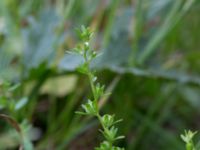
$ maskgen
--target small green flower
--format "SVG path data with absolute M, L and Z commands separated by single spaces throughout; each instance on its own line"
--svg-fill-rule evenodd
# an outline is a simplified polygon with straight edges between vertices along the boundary
M 186 131 L 185 129 L 185 134 L 183 135 L 182 133 L 181 136 L 182 140 L 186 143 L 186 150 L 196 150 L 196 149 L 193 143 L 193 139 L 194 137 L 197 133 L 198 132 L 193 132 L 189 130 L 190 131 Z

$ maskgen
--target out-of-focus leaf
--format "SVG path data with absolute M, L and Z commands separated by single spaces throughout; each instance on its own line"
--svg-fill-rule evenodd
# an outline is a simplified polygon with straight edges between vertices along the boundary
M 169 4 L 172 4 L 170 3 L 174 1 L 172 0 L 150 0 L 152 1 L 146 0 L 148 4 L 148 9 L 147 18 L 150 19 L 154 19 L 154 17 L 158 16 L 159 14 L 159 16 L 164 13 L 166 12 L 166 8 L 168 8 Z
M 56 32 L 56 28 L 59 22 L 59 18 L 56 14 L 53 9 L 50 9 L 46 10 L 40 14 L 38 19 L 31 17 L 29 19 L 29 27 L 24 30 L 23 31 L 24 49 L 24 56 L 23 63 L 24 67 L 28 70 L 32 68 L 37 68 L 40 64 L 45 63 L 49 65 L 53 62 L 54 59 L 56 54 L 56 50 L 54 49 L 54 45 L 56 41 L 60 41 L 57 39 Z
M 18 142 L 16 134 L 14 134 L 15 132 L 16 131 L 12 132 L 12 134 L 9 133 L 11 132 L 6 133 L 2 133 L 0 136 L 0 149 L 12 149 L 16 148 L 19 144 L 19 140 Z
M 169 71 L 150 69 L 146 70 L 137 68 L 128 68 L 116 66 L 110 66 L 112 67 L 107 67 L 108 70 L 115 72 L 119 74 L 131 74 L 135 76 L 148 78 L 152 78 L 166 80 L 178 82 L 182 84 L 187 84 L 196 85 L 200 86 L 200 78 L 197 76 L 189 75 L 185 73 L 174 71 Z
M 48 79 L 42 87 L 41 92 L 42 93 L 59 96 L 63 96 L 67 94 L 68 94 L 74 90 L 76 83 L 77 79 L 75 75 L 70 75 L 72 76 L 68 76 L 52 78 Z M 66 84 L 63 84 L 64 83 Z
M 75 7 L 70 11 L 73 13 L 74 17 L 73 19 L 76 24 L 79 25 L 85 23 L 87 20 L 92 18 L 94 14 L 97 9 L 98 3 L 99 5 L 99 0 L 91 0 L 77 1 L 73 0 L 75 1 L 75 6 L 77 7 Z
M 130 53 L 131 49 L 130 43 L 129 42 L 127 38 L 127 34 L 125 33 L 121 33 L 120 36 L 120 38 L 111 40 L 110 44 L 109 45 L 102 53 L 94 62 L 94 66 L 99 68 L 103 68 L 109 66 L 117 66 L 125 64 L 128 62 L 128 57 Z
M 6 97 L 0 97 L 0 110 L 6 107 L 7 103 L 7 99 L 4 98 Z
M 199 108 L 200 102 L 200 93 L 199 89 L 190 87 L 188 86 L 183 86 L 185 87 L 181 87 L 181 89 L 179 91 L 182 96 L 185 100 L 189 102 L 189 105 L 190 103 L 193 107 L 198 108 Z
M 131 50 L 131 43 L 129 40 L 129 35 L 130 29 L 131 19 L 133 16 L 133 11 L 129 9 L 125 10 L 124 9 L 123 13 L 115 18 L 114 25 L 112 29 L 111 35 L 111 39 L 108 45 L 103 51 L 101 56 L 97 58 L 95 62 L 94 62 L 96 67 L 98 67 L 102 68 L 105 66 L 121 65 L 126 63 L 128 62 L 128 58 L 130 54 Z
M 24 97 L 20 99 L 15 105 L 15 110 L 18 110 L 25 106 L 28 101 L 28 98 L 26 97 Z
M 31 125 L 25 120 L 24 120 L 20 126 L 22 130 L 23 138 L 23 146 L 24 150 L 33 150 L 34 149 L 33 145 L 31 141 L 31 136 L 34 136 L 34 134 L 30 135 L 31 134 L 31 130 L 33 129 Z
M 8 89 L 9 92 L 13 92 L 18 88 L 19 88 L 21 84 L 19 83 L 17 84 L 16 84 L 12 86 Z
M 3 80 L 9 80 L 7 81 L 14 79 L 12 78 L 16 78 L 19 74 L 19 73 L 16 69 L 18 68 L 14 67 L 16 68 L 12 67 L 14 66 L 12 63 L 13 58 L 14 60 L 14 55 L 13 53 L 0 48 L 0 81 Z
M 65 71 L 74 71 L 79 65 L 83 63 L 83 58 L 77 54 L 66 54 L 62 60 L 61 61 L 59 65 L 59 69 Z

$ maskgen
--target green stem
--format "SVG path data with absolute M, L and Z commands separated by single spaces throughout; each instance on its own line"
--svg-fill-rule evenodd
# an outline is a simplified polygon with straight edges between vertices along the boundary
M 93 96 L 95 101 L 97 101 L 96 96 L 94 95 L 96 95 L 95 91 L 95 87 L 92 77 L 93 79 L 93 75 L 90 73 L 89 72 L 88 76 L 90 84 L 92 90 Z
M 102 119 L 101 115 L 99 113 L 98 102 L 97 102 L 98 100 L 96 96 L 95 87 L 95 85 L 93 79 L 93 75 L 89 67 L 89 62 L 87 58 L 87 57 L 86 55 L 85 60 L 87 65 L 87 69 L 89 73 L 88 72 L 88 76 L 90 84 L 92 91 L 94 99 L 94 100 L 96 103 L 97 112 L 96 116 L 100 123 L 104 131 L 107 133 L 109 132 L 109 131 L 108 127 L 107 129 L 103 122 Z M 109 143 L 109 144 L 111 148 L 113 144 L 113 140 L 111 139 L 107 139 Z
M 92 91 L 95 102 L 97 102 L 95 89 L 95 85 L 93 81 L 93 75 L 90 69 L 90 65 L 89 67 L 90 62 L 87 57 L 87 51 L 85 51 L 84 55 L 84 59 L 87 65 L 86 68 L 87 66 L 88 75 L 87 73 L 89 80 Z

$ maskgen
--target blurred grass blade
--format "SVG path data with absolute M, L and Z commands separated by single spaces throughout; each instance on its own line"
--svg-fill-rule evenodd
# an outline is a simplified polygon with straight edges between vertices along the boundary
M 156 51 L 158 46 L 162 41 L 168 34 L 171 30 L 180 20 L 189 9 L 195 1 L 196 0 L 189 0 L 185 1 L 183 6 L 181 10 L 182 3 L 183 5 L 183 0 L 176 0 L 175 2 L 174 0 L 173 8 L 172 6 L 171 10 L 167 16 L 164 23 L 163 24 L 160 28 L 160 29 L 157 30 L 155 34 L 148 43 L 144 51 L 140 56 L 138 60 L 139 64 L 141 64 L 142 65 L 150 55 L 151 55 Z
M 142 33 L 143 29 L 142 31 L 144 25 L 143 20 L 144 22 L 143 9 L 143 5 L 142 5 L 144 1 L 142 0 L 136 0 L 135 5 L 136 5 L 134 18 L 133 29 L 134 33 L 133 38 L 134 41 L 132 41 L 133 45 L 132 43 L 132 51 L 131 55 L 129 59 L 130 59 L 130 65 L 133 65 L 134 67 L 135 64 L 137 51 L 139 50 L 139 41 L 142 35 Z
M 107 45 L 109 42 L 111 33 L 114 20 L 116 11 L 118 7 L 117 7 L 120 2 L 120 0 L 112 0 L 111 4 L 110 13 L 108 15 L 107 25 L 106 25 L 105 29 L 103 42 L 103 46 L 107 46 Z

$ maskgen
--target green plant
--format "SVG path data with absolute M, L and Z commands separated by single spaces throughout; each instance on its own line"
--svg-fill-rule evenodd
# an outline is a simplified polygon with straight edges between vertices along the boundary
M 81 40 L 81 43 L 77 45 L 73 52 L 83 57 L 83 64 L 80 65 L 77 69 L 79 72 L 84 74 L 88 76 L 93 96 L 93 100 L 88 99 L 87 103 L 82 105 L 84 112 L 76 112 L 79 114 L 85 115 L 94 116 L 98 119 L 102 127 L 101 133 L 102 133 L 106 140 L 101 143 L 100 145 L 101 146 L 96 148 L 96 150 L 124 150 L 124 148 L 122 148 L 114 146 L 114 143 L 116 140 L 124 138 L 124 136 L 117 136 L 118 129 L 114 125 L 122 120 L 119 120 L 115 121 L 114 115 L 111 115 L 107 114 L 101 115 L 100 112 L 98 104 L 98 100 L 107 93 L 104 92 L 104 85 L 99 85 L 101 84 L 97 82 L 97 78 L 94 71 L 92 71 L 90 67 L 92 60 L 98 56 L 96 52 L 91 50 L 90 45 L 90 40 L 92 36 L 92 33 L 90 29 L 83 26 L 82 25 L 81 30 L 78 30 L 78 34 Z
M 185 131 L 184 136 L 182 133 L 181 137 L 182 139 L 186 144 L 186 150 L 197 150 L 195 147 L 195 145 L 193 141 L 193 139 L 197 132 L 193 132 L 189 130 L 190 131 Z
M 14 91 L 10 91 L 10 85 L 0 85 L 0 109 L 2 117 L 12 118 L 20 125 L 27 120 L 29 125 L 34 127 L 27 131 L 31 134 L 30 143 L 33 139 L 34 149 L 81 149 L 91 149 L 91 145 L 97 142 L 93 140 L 96 135 L 91 129 L 96 125 L 97 119 L 93 118 L 89 123 L 87 118 L 74 113 L 83 97 L 88 97 L 88 83 L 74 72 L 80 58 L 73 55 L 64 55 L 65 49 L 71 49 L 76 40 L 72 32 L 74 27 L 80 24 L 87 24 L 95 29 L 95 38 L 91 45 L 104 51 L 95 64 L 99 68 L 98 72 L 102 73 L 107 93 L 115 91 L 112 95 L 113 102 L 107 103 L 108 96 L 101 98 L 100 104 L 106 104 L 105 111 L 114 112 L 115 116 L 123 117 L 123 123 L 119 128 L 121 133 L 126 133 L 127 137 L 121 145 L 128 150 L 144 150 L 148 149 L 175 150 L 183 149 L 184 144 L 179 138 L 179 131 L 192 124 L 191 129 L 199 125 L 197 119 L 190 119 L 186 117 L 199 115 L 200 83 L 199 71 L 200 43 L 199 17 L 200 1 L 194 0 L 128 0 L 124 1 L 116 0 L 86 0 L 82 1 L 74 0 L 26 0 L 0 0 L 0 83 L 6 80 L 13 85 L 19 82 L 20 86 Z M 0 122 L 1 131 L 0 136 L 0 149 L 15 149 L 23 144 L 21 140 L 15 141 L 14 128 L 2 118 Z M 195 148 L 199 150 L 200 143 L 195 143 Z M 154 141 L 159 136 L 159 143 Z M 89 138 L 90 144 L 86 143 Z M 7 145 L 4 140 L 9 141 Z

